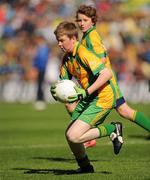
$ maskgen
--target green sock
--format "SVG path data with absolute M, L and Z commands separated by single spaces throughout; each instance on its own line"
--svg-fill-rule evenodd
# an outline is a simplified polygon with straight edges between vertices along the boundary
M 106 124 L 108 125 L 98 126 L 96 127 L 98 128 L 100 133 L 99 138 L 102 137 L 108 136 L 115 130 L 115 126 L 112 124 Z
M 150 132 L 150 119 L 147 118 L 147 116 L 146 118 L 144 114 L 140 112 L 136 112 L 134 122 L 145 129 L 146 130 Z

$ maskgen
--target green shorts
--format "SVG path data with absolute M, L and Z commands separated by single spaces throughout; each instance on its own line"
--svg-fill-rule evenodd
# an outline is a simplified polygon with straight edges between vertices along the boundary
M 103 122 L 107 116 L 111 111 L 113 109 L 105 109 L 100 107 L 96 105 L 97 100 L 96 99 L 90 102 L 86 101 L 80 101 L 75 109 L 72 114 L 72 118 L 71 118 L 73 121 L 79 119 L 91 125 L 92 126 L 96 126 L 102 123 L 103 123 Z

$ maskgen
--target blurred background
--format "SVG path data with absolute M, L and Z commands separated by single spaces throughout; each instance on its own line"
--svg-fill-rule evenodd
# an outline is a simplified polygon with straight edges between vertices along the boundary
M 55 82 L 58 78 L 59 74 L 60 60 L 62 57 L 62 52 L 58 47 L 55 37 L 53 33 L 58 23 L 64 20 L 68 20 L 75 21 L 75 13 L 79 5 L 84 4 L 96 6 L 99 17 L 97 25 L 97 29 L 100 34 L 107 49 L 113 67 L 117 75 L 118 80 L 124 95 L 127 101 L 138 103 L 150 103 L 150 0 L 73 0 L 5 0 L 1 0 L 0 3 L 0 102 L 16 102 L 25 103 L 41 101 L 51 103 L 55 102 L 51 96 L 49 91 L 51 83 Z M 40 78 L 38 78 L 38 74 L 41 74 Z

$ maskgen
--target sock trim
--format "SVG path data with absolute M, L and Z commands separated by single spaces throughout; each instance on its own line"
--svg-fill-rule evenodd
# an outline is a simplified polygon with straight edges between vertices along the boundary
M 133 116 L 132 120 L 135 122 L 136 121 L 137 111 L 135 110 L 133 114 Z
M 96 127 L 98 128 L 100 135 L 99 133 L 99 138 L 102 137 L 103 137 L 107 136 L 108 132 L 107 134 L 107 128 L 105 126 Z

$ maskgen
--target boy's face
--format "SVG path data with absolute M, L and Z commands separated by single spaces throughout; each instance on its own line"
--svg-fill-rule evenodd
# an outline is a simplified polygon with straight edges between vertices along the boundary
M 92 21 L 92 19 L 83 14 L 78 13 L 78 15 L 77 22 L 80 29 L 83 33 L 90 29 L 94 24 Z
M 70 38 L 66 35 L 62 35 L 62 36 L 57 38 L 58 44 L 61 49 L 65 52 L 72 52 L 74 47 L 74 38 Z

